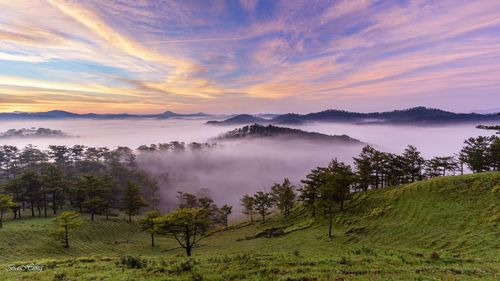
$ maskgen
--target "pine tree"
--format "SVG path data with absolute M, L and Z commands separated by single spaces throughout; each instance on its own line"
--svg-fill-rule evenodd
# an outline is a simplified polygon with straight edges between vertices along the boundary
M 128 181 L 126 187 L 123 199 L 123 203 L 124 209 L 126 213 L 129 217 L 129 222 L 131 222 L 133 214 L 134 215 L 138 215 L 141 208 L 145 206 L 147 206 L 146 205 L 143 198 L 140 193 L 138 186 L 133 182 L 132 181 Z

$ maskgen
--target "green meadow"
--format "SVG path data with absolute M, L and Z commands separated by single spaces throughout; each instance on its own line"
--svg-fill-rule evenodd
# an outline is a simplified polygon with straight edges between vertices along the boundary
M 157 237 L 157 248 L 150 247 L 149 235 L 141 230 L 136 222 L 128 223 L 125 217 L 115 217 L 109 220 L 99 216 L 93 223 L 85 216 L 83 225 L 70 239 L 71 248 L 65 248 L 48 234 L 53 224 L 51 218 L 27 218 L 20 220 L 6 220 L 0 232 L 0 280 L 298 280 L 500 280 L 500 172 L 491 172 L 460 176 L 439 177 L 406 185 L 356 193 L 345 204 L 343 212 L 337 211 L 334 218 L 334 236 L 328 239 L 328 221 L 320 214 L 314 219 L 299 203 L 287 218 L 276 212 L 265 223 L 244 221 L 231 225 L 229 229 L 216 231 L 204 239 L 194 250 L 192 258 L 187 258 L 183 249 L 179 249 L 175 241 L 162 237 Z M 10 267 L 30 264 L 43 265 L 43 271 L 10 271 Z

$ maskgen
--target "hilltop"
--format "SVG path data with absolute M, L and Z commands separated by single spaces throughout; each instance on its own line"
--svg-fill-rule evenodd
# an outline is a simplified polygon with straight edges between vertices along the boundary
M 201 246 L 195 249 L 193 259 L 184 258 L 182 249 L 175 249 L 175 242 L 161 238 L 157 248 L 150 248 L 147 234 L 140 231 L 137 224 L 125 222 L 123 218 L 107 222 L 103 218 L 95 222 L 86 221 L 82 230 L 76 235 L 73 248 L 65 249 L 46 236 L 50 219 L 8 221 L 0 231 L 0 265 L 19 264 L 36 261 L 47 266 L 43 273 L 0 271 L 0 279 L 9 280 L 22 276 L 39 280 L 89 279 L 102 278 L 113 280 L 161 280 L 167 276 L 172 280 L 427 280 L 438 278 L 444 280 L 496 280 L 500 271 L 498 234 L 500 225 L 500 172 L 491 172 L 471 175 L 440 177 L 401 186 L 355 193 L 345 206 L 345 211 L 335 213 L 334 238 L 327 239 L 327 225 L 323 217 L 313 218 L 300 206 L 296 207 L 288 219 L 276 213 L 267 223 L 242 223 L 234 225 L 228 230 L 216 232 L 204 240 Z M 140 256 L 138 269 L 127 268 L 118 258 L 123 255 Z M 273 230 L 277 237 L 266 238 Z
M 332 142 L 356 144 L 360 144 L 363 142 L 345 135 L 328 135 L 315 132 L 311 132 L 295 129 L 270 125 L 265 126 L 258 124 L 251 125 L 248 125 L 225 133 L 213 139 L 219 141 L 230 140 L 253 139 L 265 138 L 268 139 L 270 138 L 282 140 L 303 140 L 323 142 Z
M 414 107 L 409 109 L 381 112 L 363 113 L 332 109 L 314 113 L 304 114 L 289 113 L 275 116 L 265 122 L 273 124 L 301 124 L 311 122 L 332 122 L 362 124 L 404 124 L 423 125 L 460 123 L 469 122 L 477 122 L 500 121 L 500 115 L 496 114 L 460 113 L 456 113 L 433 108 L 419 107 Z M 236 124 L 247 124 L 251 122 L 253 116 L 248 115 L 240 120 L 209 121 L 207 124 L 231 125 Z
M 259 117 L 246 114 L 240 114 L 227 119 L 222 121 L 207 121 L 206 124 L 211 125 L 225 125 L 244 124 L 261 123 L 270 122 L 268 121 L 270 120 Z

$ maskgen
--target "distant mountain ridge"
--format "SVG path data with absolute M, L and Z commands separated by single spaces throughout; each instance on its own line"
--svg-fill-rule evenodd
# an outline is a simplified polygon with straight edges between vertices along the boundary
M 301 124 L 311 122 L 338 122 L 364 124 L 438 124 L 472 122 L 487 122 L 491 121 L 500 122 L 500 115 L 497 113 L 488 114 L 470 113 L 456 113 L 433 108 L 419 107 L 415 107 L 407 109 L 382 112 L 363 113 L 332 109 L 319 112 L 304 114 L 289 113 L 278 115 L 273 114 L 257 115 L 241 114 L 232 116 L 224 120 L 212 121 L 208 121 L 207 124 L 216 125 L 241 125 L 257 123 L 268 124 Z M 8 112 L 0 113 L 0 120 L 39 120 L 46 119 L 50 120 L 63 119 L 136 119 L 145 118 L 158 119 L 181 118 L 205 118 L 214 117 L 216 116 L 204 113 L 181 114 L 170 111 L 166 111 L 158 114 L 130 114 L 126 113 L 112 114 L 103 114 L 89 113 L 81 114 L 60 110 L 53 110 L 45 112 Z
M 256 123 L 285 124 L 301 124 L 311 122 L 336 122 L 366 124 L 437 124 L 488 121 L 495 121 L 500 122 L 500 115 L 496 114 L 460 113 L 456 113 L 433 108 L 419 107 L 409 108 L 409 109 L 384 112 L 361 113 L 338 110 L 327 110 L 315 113 L 303 114 L 290 113 L 277 116 L 271 119 L 264 119 Z M 235 117 L 226 120 L 214 122 L 210 120 L 207 124 L 229 125 L 240 124 L 247 124 L 256 122 L 253 118 L 257 118 L 251 115 L 245 115 L 245 118 L 241 118 L 235 119 Z
M 59 110 L 51 110 L 53 111 L 41 112 L 16 112 L 0 113 L 0 120 L 8 120 L 41 119 L 39 120 L 48 119 L 50 120 L 55 119 L 122 119 L 145 118 L 165 119 L 172 118 L 206 117 L 210 117 L 211 115 L 201 112 L 192 114 L 181 114 L 170 111 L 168 111 L 158 114 L 129 114 L 125 113 L 117 114 L 101 114 L 91 113 L 81 114 L 75 113 Z
M 278 138 L 281 140 L 303 140 L 335 143 L 352 144 L 362 144 L 361 141 L 350 137 L 346 135 L 328 135 L 315 132 L 311 132 L 295 129 L 270 125 L 265 126 L 258 124 L 252 124 L 229 131 L 213 139 L 218 141 L 231 140 L 253 139 L 272 138 Z

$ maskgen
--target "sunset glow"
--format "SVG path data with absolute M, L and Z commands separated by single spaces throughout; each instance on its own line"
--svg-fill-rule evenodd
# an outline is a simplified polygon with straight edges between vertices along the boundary
M 362 111 L 387 110 L 421 105 L 457 111 L 468 111 L 494 108 L 498 99 L 500 84 L 500 1 L 489 0 L 481 1 L 370 1 L 360 0 L 332 1 L 265 1 L 251 0 L 229 1 L 34 1 L 18 1 L 0 0 L 0 111 L 44 111 L 56 109 L 78 112 L 110 112 L 149 113 L 161 111 L 226 113 L 289 112 L 309 112 L 332 108 Z

